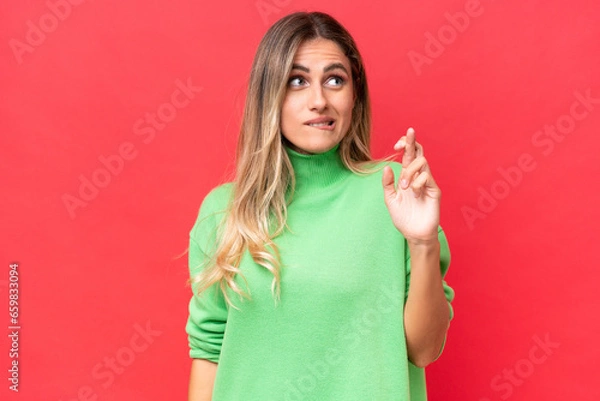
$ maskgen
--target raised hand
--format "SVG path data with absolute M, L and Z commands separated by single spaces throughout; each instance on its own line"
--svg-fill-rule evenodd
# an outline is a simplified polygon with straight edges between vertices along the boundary
M 402 168 L 399 180 L 399 184 L 396 189 L 393 170 L 388 166 L 384 167 L 382 182 L 385 202 L 395 227 L 403 234 L 407 241 L 417 243 L 433 241 L 437 240 L 440 217 L 440 205 L 441 191 L 432 177 L 428 163 L 423 154 L 423 147 L 416 142 L 414 129 L 408 128 L 406 136 L 401 137 L 394 147 L 397 151 L 403 149 Z

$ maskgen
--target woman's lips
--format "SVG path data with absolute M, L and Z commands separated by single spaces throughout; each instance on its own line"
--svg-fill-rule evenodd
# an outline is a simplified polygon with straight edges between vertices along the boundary
M 306 124 L 310 127 L 322 130 L 333 131 L 335 127 L 336 123 L 334 120 L 331 124 L 331 125 L 326 123 L 316 124 L 317 125 Z

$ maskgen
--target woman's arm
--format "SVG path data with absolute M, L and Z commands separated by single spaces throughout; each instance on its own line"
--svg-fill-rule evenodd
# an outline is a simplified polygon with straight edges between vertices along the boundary
M 214 381 L 218 365 L 210 361 L 203 359 L 193 359 L 192 362 L 190 376 L 188 397 L 188 401 L 211 401 Z
M 435 360 L 440 354 L 450 322 L 450 313 L 447 300 L 445 296 L 440 268 L 440 243 L 436 240 L 431 243 L 409 244 L 411 260 L 410 284 L 404 314 L 408 358 L 415 366 L 424 367 Z
M 409 128 L 406 135 L 393 147 L 397 150 L 404 149 L 399 184 L 396 189 L 394 173 L 390 166 L 384 167 L 383 178 L 384 198 L 394 225 L 406 238 L 410 254 L 410 284 L 404 312 L 404 318 L 408 357 L 413 364 L 419 367 L 424 367 L 436 359 L 441 352 L 451 317 L 444 289 L 443 278 L 441 273 L 439 232 L 441 191 L 433 178 L 429 165 L 423 154 L 423 147 L 416 142 L 414 129 Z

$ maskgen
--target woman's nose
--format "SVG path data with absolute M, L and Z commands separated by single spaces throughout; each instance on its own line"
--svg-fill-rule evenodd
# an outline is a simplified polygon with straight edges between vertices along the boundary
M 327 104 L 327 100 L 324 92 L 322 87 L 318 85 L 314 85 L 308 90 L 310 91 L 309 100 L 309 109 L 314 110 L 323 110 Z

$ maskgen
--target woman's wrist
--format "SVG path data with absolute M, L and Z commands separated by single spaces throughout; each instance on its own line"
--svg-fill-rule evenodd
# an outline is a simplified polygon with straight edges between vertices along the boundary
M 413 249 L 416 251 L 421 251 L 439 250 L 440 245 L 438 237 L 436 232 L 435 236 L 420 238 L 406 238 L 409 248 L 412 254 Z

